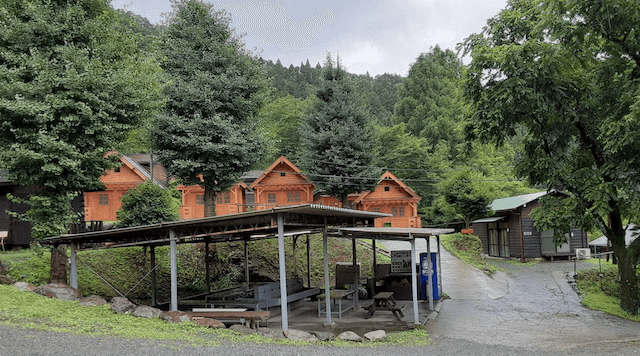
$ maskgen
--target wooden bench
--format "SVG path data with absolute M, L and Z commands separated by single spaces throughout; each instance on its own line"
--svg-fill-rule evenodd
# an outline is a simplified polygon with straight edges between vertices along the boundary
M 257 328 L 259 322 L 267 322 L 271 312 L 269 311 L 250 311 L 234 309 L 230 309 L 218 308 L 214 309 L 196 308 L 193 312 L 187 313 L 190 317 L 202 317 L 215 319 L 221 321 L 233 322 L 237 321 L 253 329 Z
M 281 301 L 280 282 L 272 282 L 265 284 L 259 285 L 253 288 L 253 298 L 238 297 L 227 299 L 211 299 L 207 298 L 208 302 L 216 306 L 223 306 L 244 307 L 251 308 L 255 310 L 267 309 L 273 306 L 281 305 Z M 315 296 L 321 293 L 319 288 L 305 288 L 302 283 L 302 279 L 297 278 L 287 280 L 287 302 L 290 303 L 299 300 Z
M 347 299 L 349 296 L 353 296 L 356 292 L 355 288 L 350 290 L 330 290 L 330 298 L 333 302 L 334 306 L 338 301 L 338 311 L 331 311 L 332 315 L 336 314 L 341 319 L 343 313 L 349 310 L 354 308 L 355 304 L 355 300 L 344 308 L 343 307 L 342 301 Z M 322 310 L 322 306 L 326 297 L 324 293 L 318 295 L 318 317 L 321 318 L 323 314 L 326 315 L 326 310 Z
M 374 302 L 367 308 L 369 311 L 365 319 L 367 319 L 373 315 L 376 310 L 384 310 L 391 311 L 397 320 L 401 321 L 401 317 L 405 317 L 400 307 L 398 307 L 397 303 L 393 297 L 394 292 L 380 292 L 374 296 Z

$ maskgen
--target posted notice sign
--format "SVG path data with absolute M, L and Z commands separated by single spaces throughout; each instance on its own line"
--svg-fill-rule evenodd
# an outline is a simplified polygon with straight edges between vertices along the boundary
M 402 250 L 400 251 L 391 251 L 391 273 L 411 273 L 411 250 Z

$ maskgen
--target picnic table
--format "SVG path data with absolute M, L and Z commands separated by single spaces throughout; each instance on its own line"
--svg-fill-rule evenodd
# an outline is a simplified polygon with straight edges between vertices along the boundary
M 369 311 L 365 318 L 367 319 L 373 315 L 376 310 L 382 310 L 391 311 L 397 320 L 401 321 L 401 317 L 405 317 L 400 307 L 398 307 L 397 303 L 393 297 L 394 292 L 380 292 L 374 296 L 374 302 L 367 308 Z

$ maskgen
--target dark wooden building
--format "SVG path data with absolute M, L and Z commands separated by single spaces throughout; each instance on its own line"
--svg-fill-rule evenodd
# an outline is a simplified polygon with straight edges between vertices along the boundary
M 0 172 L 0 231 L 7 231 L 7 236 L 4 242 L 5 246 L 9 247 L 14 246 L 23 246 L 28 245 L 32 242 L 31 233 L 31 224 L 23 221 L 7 213 L 9 211 L 24 213 L 29 207 L 25 204 L 18 204 L 13 202 L 7 198 L 7 194 L 11 194 L 17 197 L 25 198 L 37 190 L 33 187 L 26 187 L 18 185 L 4 178 Z
M 492 201 L 491 208 L 494 212 L 494 216 L 473 221 L 474 234 L 480 238 L 483 245 L 484 253 L 492 257 L 521 258 L 524 253 L 524 258 L 547 258 L 552 260 L 557 257 L 567 257 L 575 255 L 575 249 L 588 247 L 587 233 L 579 227 L 572 227 L 567 243 L 561 246 L 556 246 L 553 241 L 554 231 L 539 231 L 535 228 L 533 218 L 531 214 L 532 209 L 540 206 L 539 198 L 548 194 L 564 194 L 554 191 L 541 192 L 499 199 Z

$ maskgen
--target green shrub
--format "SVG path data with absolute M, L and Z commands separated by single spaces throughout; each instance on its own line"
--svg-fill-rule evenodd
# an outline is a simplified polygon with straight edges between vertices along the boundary
M 138 226 L 159 223 L 165 221 L 174 221 L 179 220 L 179 209 L 180 201 L 174 197 L 169 189 L 163 189 L 150 180 L 147 180 L 139 184 L 136 188 L 130 189 L 127 193 L 122 196 L 122 207 L 117 213 L 117 217 L 119 221 L 118 227 Z

